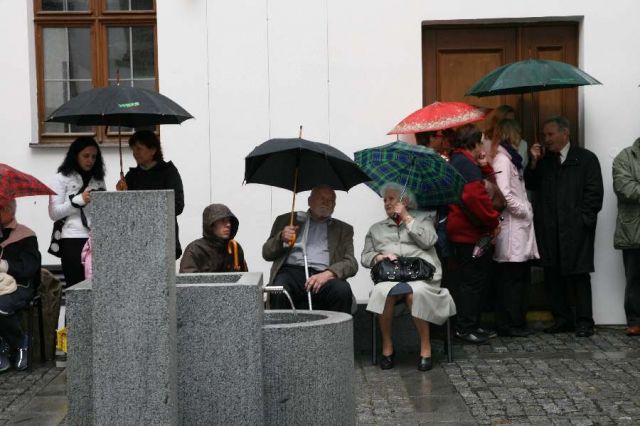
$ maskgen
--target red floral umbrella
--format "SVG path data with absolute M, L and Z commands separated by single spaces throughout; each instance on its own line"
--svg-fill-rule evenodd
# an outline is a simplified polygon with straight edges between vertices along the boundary
M 36 178 L 20 171 L 5 164 L 0 163 L 0 198 L 7 199 L 11 199 L 19 197 L 37 195 L 54 195 L 56 193 Z
M 482 120 L 487 116 L 491 109 L 472 105 L 462 102 L 435 102 L 421 109 L 414 112 L 405 118 L 392 129 L 388 134 L 413 134 L 422 132 L 442 130 Z

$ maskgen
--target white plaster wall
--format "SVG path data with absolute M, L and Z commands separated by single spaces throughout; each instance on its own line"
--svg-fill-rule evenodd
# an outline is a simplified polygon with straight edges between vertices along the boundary
M 611 248 L 616 209 L 611 183 L 611 158 L 640 134 L 637 116 L 640 106 L 640 61 L 636 57 L 640 42 L 632 33 L 639 8 L 632 0 L 603 3 L 574 0 L 521 2 L 451 0 L 447 2 L 410 0 L 399 2 L 388 0 L 321 1 L 295 0 L 179 1 L 157 0 L 160 90 L 190 111 L 197 119 L 162 128 L 163 149 L 180 170 L 185 184 L 186 208 L 179 220 L 183 245 L 201 235 L 201 209 L 211 202 L 225 202 L 242 221 L 237 239 L 244 245 L 250 268 L 268 273 L 269 265 L 261 259 L 261 246 L 276 215 L 290 209 L 291 193 L 258 185 L 242 185 L 245 154 L 269 137 L 294 137 L 302 124 L 305 138 L 330 143 L 350 155 L 356 150 L 393 141 L 386 133 L 398 120 L 421 106 L 421 21 L 478 20 L 559 17 L 582 17 L 579 65 L 605 85 L 580 89 L 582 127 L 585 145 L 600 157 L 605 187 L 605 206 L 600 214 L 596 245 L 596 271 L 593 275 L 594 315 L 599 324 L 624 323 L 623 299 L 624 279 L 620 253 Z M 0 125 L 6 137 L 1 141 L 0 159 L 47 181 L 63 157 L 64 149 L 29 149 L 36 136 L 31 10 L 27 2 L 0 1 L 0 38 L 2 44 L 0 93 L 12 102 L 0 102 Z M 357 258 L 368 227 L 383 215 L 380 199 L 363 185 L 338 195 L 337 217 L 354 224 Z M 20 200 L 20 220 L 33 226 L 43 243 L 47 241 L 50 228 L 44 196 Z M 367 270 L 361 270 L 352 283 L 359 300 L 367 297 L 370 287 Z M 112 186 L 117 178 L 117 155 L 107 148 L 108 180 Z M 307 192 L 298 196 L 298 209 L 305 208 Z M 126 167 L 134 163 L 127 151 Z

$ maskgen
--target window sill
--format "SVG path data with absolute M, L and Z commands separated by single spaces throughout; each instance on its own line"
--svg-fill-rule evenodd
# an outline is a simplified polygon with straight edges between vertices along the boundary
M 36 149 L 56 149 L 63 148 L 68 149 L 71 143 L 39 143 L 31 142 L 29 144 L 29 148 Z M 104 149 L 118 148 L 118 143 L 98 143 L 101 150 Z M 122 144 L 123 150 L 126 146 L 128 149 L 128 139 L 127 142 Z

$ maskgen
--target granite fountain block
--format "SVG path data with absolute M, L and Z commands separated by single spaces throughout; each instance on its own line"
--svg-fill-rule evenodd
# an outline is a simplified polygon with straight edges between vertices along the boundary
M 93 395 L 94 417 L 97 424 L 178 424 L 177 377 L 174 204 L 174 191 L 128 191 L 124 192 L 98 192 L 93 194 L 92 209 L 93 224 L 92 228 L 93 248 Z
M 93 359 L 92 346 L 92 296 L 91 285 L 88 280 L 70 287 L 66 291 L 66 323 L 68 332 L 67 373 L 67 395 L 69 404 L 67 418 L 69 426 L 93 425 L 92 372 Z
M 232 274 L 177 274 L 178 372 L 179 417 L 184 425 L 232 424 L 237 425 L 252 425 L 263 424 L 262 361 L 261 357 L 263 313 L 261 273 Z
M 265 424 L 272 425 L 355 425 L 353 328 L 351 316 L 343 313 L 324 311 L 298 311 L 297 316 L 292 311 L 274 310 L 265 312 L 263 331 L 263 367 Z

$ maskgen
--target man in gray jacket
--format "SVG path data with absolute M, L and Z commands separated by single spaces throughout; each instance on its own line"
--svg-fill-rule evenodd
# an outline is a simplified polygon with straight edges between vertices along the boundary
M 640 336 L 640 137 L 632 145 L 622 150 L 614 160 L 612 168 L 613 176 L 613 187 L 618 200 L 618 212 L 614 237 L 614 248 L 622 250 L 625 270 L 626 282 L 624 306 L 628 325 L 625 331 L 628 336 Z
M 312 190 L 308 200 L 309 209 L 307 214 L 297 214 L 293 225 L 289 225 L 290 213 L 284 214 L 276 218 L 269 237 L 262 247 L 263 259 L 273 262 L 269 285 L 283 285 L 290 294 L 297 309 L 308 309 L 307 292 L 312 292 L 312 304 L 314 309 L 329 310 L 351 313 L 352 301 L 352 291 L 346 279 L 355 275 L 358 267 L 354 254 L 353 241 L 353 228 L 346 223 L 331 217 L 335 207 L 336 195 L 332 188 L 325 186 L 317 186 Z M 303 245 L 305 241 L 309 279 L 306 278 Z M 290 240 L 296 242 L 291 247 Z

